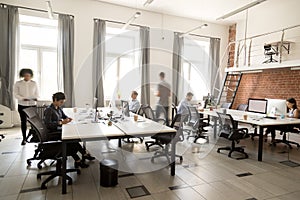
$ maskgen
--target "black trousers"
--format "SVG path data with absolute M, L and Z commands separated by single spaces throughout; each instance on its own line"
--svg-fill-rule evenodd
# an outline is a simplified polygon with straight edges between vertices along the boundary
M 24 141 L 26 140 L 27 124 L 27 116 L 25 112 L 23 110 L 27 108 L 34 107 L 36 106 L 23 106 L 18 104 L 18 111 L 20 116 L 21 122 L 21 128 L 23 140 Z

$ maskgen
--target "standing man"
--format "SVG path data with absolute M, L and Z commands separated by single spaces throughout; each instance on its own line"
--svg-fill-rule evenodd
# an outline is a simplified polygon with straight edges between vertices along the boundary
M 163 106 L 165 110 L 167 115 L 166 116 L 166 125 L 169 125 L 169 97 L 171 96 L 170 85 L 170 84 L 165 81 L 165 73 L 163 72 L 162 71 L 159 75 L 161 81 L 158 85 L 158 91 L 157 95 L 159 98 L 158 104 L 159 104 Z M 161 115 L 160 114 L 161 111 L 157 109 L 156 111 L 156 115 L 157 117 Z
M 20 70 L 19 77 L 24 79 L 17 81 L 14 85 L 13 92 L 14 96 L 18 101 L 18 111 L 20 116 L 21 122 L 22 140 L 21 145 L 25 145 L 26 143 L 27 122 L 27 116 L 25 112 L 23 110 L 30 107 L 36 106 L 36 102 L 39 95 L 37 83 L 35 81 L 31 80 L 33 76 L 33 71 L 30 69 L 25 68 Z
M 140 104 L 138 100 L 137 99 L 138 93 L 136 91 L 132 91 L 131 95 L 131 99 L 129 103 L 129 110 L 134 113 L 138 113 L 137 112 L 140 107 Z

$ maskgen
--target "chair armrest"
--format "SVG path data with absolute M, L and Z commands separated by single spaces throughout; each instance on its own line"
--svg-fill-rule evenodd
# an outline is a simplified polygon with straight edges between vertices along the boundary
M 51 132 L 47 134 L 47 137 L 48 141 L 56 141 L 61 140 L 61 135 L 63 134 L 59 131 L 55 131 L 57 132 Z

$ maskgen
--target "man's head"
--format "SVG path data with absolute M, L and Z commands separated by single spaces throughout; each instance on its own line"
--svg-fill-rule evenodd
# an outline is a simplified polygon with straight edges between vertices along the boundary
M 131 96 L 132 99 L 136 99 L 138 95 L 139 94 L 135 91 L 132 91 Z
M 186 99 L 189 101 L 191 101 L 193 97 L 193 93 L 189 92 L 186 94 Z
M 58 93 L 53 94 L 52 98 L 54 106 L 58 106 L 59 107 L 63 105 L 65 101 L 66 98 L 64 93 L 60 92 L 56 92 Z
M 19 73 L 20 78 L 24 78 L 25 82 L 26 81 L 32 80 L 31 79 L 33 76 L 33 71 L 32 70 L 28 68 L 23 68 L 25 69 L 21 69 Z
M 165 73 L 164 72 L 160 72 L 160 75 L 159 73 L 160 80 L 164 80 L 165 76 Z

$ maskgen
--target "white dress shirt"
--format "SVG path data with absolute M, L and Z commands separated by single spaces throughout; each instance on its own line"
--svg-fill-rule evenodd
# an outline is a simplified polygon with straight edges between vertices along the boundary
M 29 81 L 21 80 L 16 82 L 13 89 L 14 97 L 18 100 L 18 104 L 24 106 L 32 106 L 36 105 L 36 101 L 33 100 L 36 99 L 40 96 L 39 95 L 37 84 L 35 81 L 31 80 Z M 29 101 L 24 101 L 24 99 L 29 99 Z
M 190 100 L 189 102 L 186 98 L 184 99 L 179 103 L 178 110 L 178 114 L 186 114 L 190 113 L 188 111 L 188 106 L 191 106 Z
M 137 112 L 140 106 L 140 104 L 138 100 L 136 99 L 132 99 L 131 101 L 130 99 L 129 106 L 129 110 L 135 113 Z

